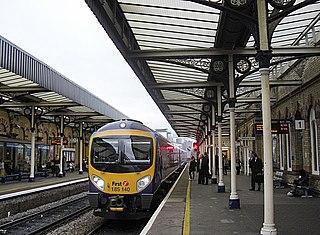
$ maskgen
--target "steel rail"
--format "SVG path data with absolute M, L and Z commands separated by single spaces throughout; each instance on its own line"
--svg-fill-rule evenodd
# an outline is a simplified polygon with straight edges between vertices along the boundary
M 7 223 L 0 225 L 0 230 L 5 232 L 7 234 L 37 234 L 41 232 L 46 231 L 54 227 L 58 224 L 64 223 L 69 220 L 82 213 L 87 211 L 91 208 L 87 203 L 87 205 L 83 203 L 83 207 L 70 213 L 64 211 L 64 213 L 68 213 L 68 214 L 57 219 L 53 219 L 52 218 L 53 222 L 47 221 L 42 221 L 48 218 L 53 217 L 55 211 L 59 213 L 59 211 L 62 207 L 64 209 L 73 204 L 76 204 L 85 200 L 87 200 L 87 195 L 80 198 L 54 206 L 45 210 L 28 215 Z M 27 224 L 32 220 L 32 224 L 36 228 L 31 228 L 31 231 L 27 231 L 23 225 Z M 14 233 L 11 233 L 10 229 L 14 229 L 15 229 Z M 21 233 L 19 233 L 19 227 L 21 227 Z M 37 220 L 39 225 L 37 229 Z M 47 217 L 43 216 L 46 215 Z

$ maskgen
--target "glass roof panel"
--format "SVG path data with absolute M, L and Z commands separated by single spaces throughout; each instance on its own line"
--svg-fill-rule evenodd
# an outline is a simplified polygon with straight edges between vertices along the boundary
M 195 97 L 192 92 L 192 90 L 191 90 L 188 92 L 189 94 L 184 93 L 177 91 L 163 90 L 162 93 L 165 98 L 169 100 L 173 100 L 178 99 L 178 100 L 185 99 L 190 99 L 195 98 Z M 187 92 L 186 90 L 185 92 Z
M 288 46 L 293 45 L 295 40 L 299 37 L 302 32 L 309 27 L 313 19 L 318 15 L 319 15 L 320 9 L 315 9 L 315 5 L 310 5 L 300 9 L 290 14 L 281 21 L 276 28 L 271 41 L 271 46 L 275 47 L 284 46 Z M 319 27 L 319 22 L 317 23 L 318 27 Z M 296 2 L 301 2 L 300 0 Z
M 219 15 L 220 11 L 204 6 L 190 2 L 164 1 L 153 1 L 149 0 L 137 1 L 128 0 L 126 1 L 119 1 L 120 5 L 140 47 L 144 49 L 158 48 L 159 49 L 183 47 L 208 47 L 213 46 L 214 40 L 219 19 Z

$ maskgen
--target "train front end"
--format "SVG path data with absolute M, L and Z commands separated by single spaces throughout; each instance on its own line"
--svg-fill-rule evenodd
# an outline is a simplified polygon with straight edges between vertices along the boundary
M 108 127 L 104 128 L 93 134 L 90 140 L 89 169 L 89 191 L 88 195 L 90 204 L 94 209 L 94 214 L 100 216 L 112 219 L 136 219 L 150 216 L 150 210 L 152 205 L 153 193 L 153 185 L 155 158 L 155 139 L 151 132 L 144 130 L 132 129 L 126 126 L 129 122 L 118 122 Z M 117 125 L 123 125 L 123 127 L 116 128 Z

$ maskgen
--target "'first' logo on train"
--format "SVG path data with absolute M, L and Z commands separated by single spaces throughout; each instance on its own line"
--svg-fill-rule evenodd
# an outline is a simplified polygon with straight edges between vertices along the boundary
M 129 182 L 125 180 L 126 181 L 120 182 L 112 181 L 112 186 L 118 187 L 117 186 L 119 187 L 120 186 L 125 186 L 125 187 L 129 186 Z

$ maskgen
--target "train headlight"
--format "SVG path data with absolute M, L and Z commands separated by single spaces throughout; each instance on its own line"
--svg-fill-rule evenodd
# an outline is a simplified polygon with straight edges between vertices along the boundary
M 151 178 L 150 175 L 148 175 L 142 178 L 137 181 L 137 191 L 139 192 L 146 188 L 149 184 L 151 182 Z
M 95 175 L 92 175 L 92 180 L 93 182 L 99 189 L 104 190 L 104 180 L 103 180 L 99 177 Z

